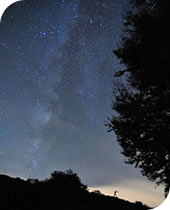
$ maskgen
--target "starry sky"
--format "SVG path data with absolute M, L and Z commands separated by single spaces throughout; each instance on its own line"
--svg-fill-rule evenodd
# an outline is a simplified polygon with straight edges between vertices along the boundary
M 119 196 L 128 200 L 140 200 L 147 204 L 154 205 L 160 204 L 163 198 L 162 187 L 155 189 L 155 185 L 141 176 L 139 171 L 124 163 L 125 158 L 121 154 L 121 149 L 118 145 L 114 133 L 108 133 L 105 125 L 107 116 L 111 116 L 112 82 L 113 74 L 120 66 L 119 62 L 113 55 L 112 51 L 118 47 L 123 33 L 123 14 L 129 7 L 129 0 L 25 0 L 12 5 L 4 12 L 0 26 L 0 173 L 16 177 L 45 179 L 55 170 L 66 170 L 70 168 L 80 176 L 83 183 L 87 184 L 91 190 L 98 189 L 104 193 L 112 195 L 115 189 L 120 191 Z

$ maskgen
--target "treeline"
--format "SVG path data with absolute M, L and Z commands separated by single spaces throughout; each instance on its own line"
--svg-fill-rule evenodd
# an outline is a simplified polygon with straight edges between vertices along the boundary
M 149 208 L 140 202 L 132 203 L 114 197 L 108 196 L 98 193 L 100 191 L 93 192 L 89 192 L 87 186 L 83 184 L 77 174 L 72 171 L 73 170 L 69 170 L 65 172 L 60 171 L 56 171 L 52 173 L 50 178 L 40 181 L 37 179 L 33 179 L 23 180 L 19 178 L 12 178 L 5 175 L 0 175 L 0 208 L 4 210 L 53 210 L 57 209 L 62 210 L 96 210 L 94 209 L 103 210 L 115 209 L 118 210 L 145 210 Z

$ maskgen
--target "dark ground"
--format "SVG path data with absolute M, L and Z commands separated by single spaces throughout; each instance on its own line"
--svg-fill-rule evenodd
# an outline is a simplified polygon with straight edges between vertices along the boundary
M 33 179 L 23 180 L 19 178 L 12 178 L 8 176 L 4 175 L 0 175 L 0 209 L 7 210 L 53 210 L 57 209 L 62 210 L 110 210 L 108 209 L 117 210 L 145 210 L 150 208 L 140 202 L 132 203 L 115 197 L 103 195 L 98 191 L 93 192 L 89 192 L 86 185 L 82 184 L 77 174 L 70 170 L 66 172 L 56 171 L 52 173 L 50 178 L 42 181 L 37 180 Z

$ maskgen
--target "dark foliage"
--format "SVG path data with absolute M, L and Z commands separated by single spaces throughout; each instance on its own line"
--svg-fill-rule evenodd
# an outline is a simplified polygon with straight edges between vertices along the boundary
M 123 38 L 120 48 L 114 51 L 115 55 L 119 58 L 125 69 L 118 70 L 115 76 L 115 81 L 116 85 L 114 90 L 113 109 L 115 113 L 109 121 L 109 131 L 114 131 L 117 135 L 117 139 L 123 150 L 122 152 L 127 158 L 127 163 L 133 164 L 140 169 L 143 175 L 154 181 L 158 184 L 165 184 L 165 196 L 168 192 L 170 181 L 170 148 L 169 144 L 170 138 L 170 75 L 169 71 L 170 65 L 170 15 L 168 1 L 164 0 L 133 0 L 132 3 L 133 7 L 132 11 L 127 14 L 125 24 L 127 36 Z
M 19 178 L 11 178 L 4 175 L 0 175 L 0 209 L 7 210 L 53 210 L 57 209 L 64 210 L 102 210 L 107 210 L 111 209 L 120 210 L 145 210 L 150 208 L 140 203 L 140 205 L 109 196 L 106 196 L 98 192 L 88 192 L 86 185 L 82 184 L 78 176 L 70 170 L 69 170 L 65 172 L 60 171 L 56 171 L 51 174 L 51 178 L 41 181 L 34 179 L 23 180 Z

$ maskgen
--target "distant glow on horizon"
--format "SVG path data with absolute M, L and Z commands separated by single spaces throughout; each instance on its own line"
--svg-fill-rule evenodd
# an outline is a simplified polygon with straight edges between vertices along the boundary
M 151 182 L 151 183 L 145 182 L 147 181 L 135 180 L 127 180 L 126 182 L 122 182 L 122 184 L 109 186 L 103 186 L 89 187 L 89 191 L 99 190 L 102 193 L 106 195 L 113 196 L 114 196 L 114 191 L 116 190 L 118 191 L 117 196 L 119 198 L 130 201 L 131 202 L 141 201 L 142 202 L 150 207 L 156 207 L 160 205 L 165 199 L 163 196 L 163 191 L 164 191 L 163 187 L 159 187 L 155 188 L 155 184 Z M 162 191 L 162 196 L 160 196 L 160 191 Z

